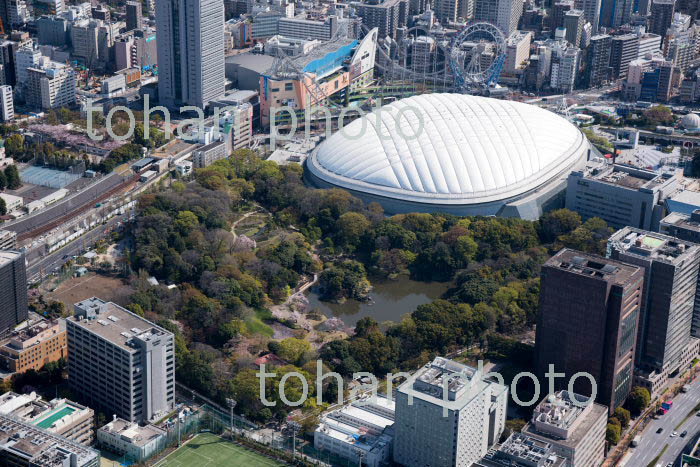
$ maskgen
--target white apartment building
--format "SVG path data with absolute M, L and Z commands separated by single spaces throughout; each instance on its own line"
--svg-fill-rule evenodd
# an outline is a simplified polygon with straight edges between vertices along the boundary
M 487 379 L 476 369 L 438 356 L 405 381 L 398 389 L 396 397 L 396 410 L 394 428 L 394 461 L 405 466 L 428 465 L 432 467 L 468 467 L 486 455 L 490 447 L 497 442 L 505 426 L 508 391 L 507 387 Z
M 13 91 L 12 86 L 8 85 L 2 85 L 0 88 L 0 119 L 5 122 L 10 121 L 14 119 L 14 108 Z
M 519 20 L 522 15 L 524 4 L 524 0 L 476 0 L 475 5 L 475 19 L 492 22 L 501 30 L 507 39 L 517 28 Z
M 93 297 L 74 305 L 75 315 L 66 319 L 69 353 L 68 367 L 69 379 L 72 389 L 81 393 L 91 404 L 130 422 L 146 422 L 163 416 L 174 408 L 175 374 L 174 338 L 172 333 L 113 303 Z
M 16 81 L 19 87 L 23 87 L 28 82 L 28 69 L 38 65 L 42 55 L 39 49 L 34 47 L 33 42 L 23 47 L 19 47 L 15 53 L 15 61 Z
M 43 56 L 41 62 L 37 67 L 29 68 L 26 93 L 26 99 L 28 104 L 34 107 L 44 110 L 63 107 L 70 107 L 76 104 L 76 78 L 73 69 L 68 65 L 52 61 Z
M 504 72 L 509 73 L 513 73 L 524 68 L 523 63 L 529 58 L 530 52 L 530 47 L 532 39 L 532 33 L 528 31 L 517 31 L 509 38 L 507 42 L 506 59 L 504 65 Z

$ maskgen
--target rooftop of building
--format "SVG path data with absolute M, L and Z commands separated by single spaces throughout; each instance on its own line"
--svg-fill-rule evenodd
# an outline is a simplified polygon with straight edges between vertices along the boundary
M 165 145 L 157 149 L 152 155 L 153 158 L 164 158 L 177 157 L 182 154 L 186 152 L 191 151 L 197 148 L 197 144 L 181 140 L 181 139 L 176 138 L 171 141 Z
M 551 443 L 518 432 L 514 432 L 497 450 L 491 452 L 481 461 L 476 464 L 480 466 L 517 467 L 525 466 L 550 467 L 565 467 L 568 463 L 567 459 L 556 454 Z
M 22 254 L 21 252 L 13 250 L 0 250 L 0 267 L 5 265 L 18 259 Z
M 700 209 L 693 211 L 691 215 L 688 215 L 684 213 L 672 212 L 661 221 L 662 225 L 665 224 L 693 231 L 700 233 Z
M 33 465 L 40 465 L 44 467 L 62 467 L 69 465 L 76 467 L 93 464 L 99 457 L 99 452 L 62 437 L 36 427 L 29 423 L 23 422 L 9 415 L 0 414 L 0 452 L 6 451 L 28 461 Z M 72 455 L 76 457 L 71 460 Z
M 623 164 L 609 164 L 604 160 L 592 159 L 587 165 L 584 171 L 579 173 L 586 178 L 621 187 L 633 190 L 653 190 L 661 187 L 670 180 L 676 177 L 676 173 L 658 173 L 654 171 L 635 167 Z
M 238 65 L 240 67 L 262 74 L 269 70 L 276 58 L 268 55 L 249 53 L 240 53 L 242 54 L 233 55 L 226 57 L 226 64 Z
M 535 407 L 531 420 L 522 430 L 524 434 L 571 447 L 577 446 L 588 434 L 596 423 L 602 418 L 607 419 L 608 408 L 596 403 L 591 403 L 587 397 L 571 393 L 566 390 L 549 395 Z M 572 397 L 580 404 L 588 404 L 582 407 L 574 404 Z
M 614 233 L 609 239 L 609 243 L 628 254 L 647 259 L 651 259 L 672 264 L 687 259 L 690 255 L 694 255 L 700 247 L 693 243 L 681 240 L 677 238 L 663 234 L 630 227 L 626 227 Z
M 383 397 L 378 397 L 375 399 L 367 398 L 326 414 L 321 419 L 316 431 L 365 451 L 381 448 L 392 439 L 386 429 L 392 426 L 394 422 L 395 403 Z
M 66 319 L 72 323 L 130 352 L 136 351 L 132 344 L 134 339 L 146 341 L 161 337 L 173 336 L 170 332 L 123 308 L 111 302 L 106 302 L 98 298 L 94 297 L 75 304 L 75 315 Z
M 639 271 L 639 267 L 621 262 L 582 252 L 565 248 L 561 250 L 546 262 L 545 266 L 563 269 L 583 276 L 597 278 L 607 282 L 624 283 L 630 279 L 633 275 Z
M 100 431 L 117 435 L 123 440 L 140 447 L 144 446 L 155 439 L 165 435 L 165 431 L 153 425 L 141 425 L 118 418 L 98 429 Z
M 4 339 L 0 340 L 0 347 L 5 347 L 16 351 L 20 351 L 39 344 L 44 341 L 65 331 L 65 322 L 58 320 L 48 320 L 43 318 L 36 321 L 31 321 L 14 329 L 11 335 Z
M 0 414 L 9 415 L 48 431 L 59 430 L 78 421 L 82 422 L 87 417 L 92 417 L 95 413 L 89 408 L 66 399 L 54 399 L 48 402 L 44 400 L 37 394 L 33 392 L 29 394 L 18 394 L 11 391 L 0 396 Z

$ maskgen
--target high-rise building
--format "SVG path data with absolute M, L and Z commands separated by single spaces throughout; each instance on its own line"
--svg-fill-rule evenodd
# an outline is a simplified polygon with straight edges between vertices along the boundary
M 581 51 L 576 47 L 570 46 L 568 47 L 558 47 L 552 50 L 551 63 L 550 87 L 559 91 L 568 93 L 573 91 L 579 74 L 579 68 L 581 55 Z M 565 44 L 567 41 L 560 41 Z
M 195 106 L 203 111 L 211 101 L 222 96 L 225 92 L 224 49 L 224 11 L 223 0 L 156 0 L 156 20 L 158 35 L 157 43 L 159 80 L 158 84 L 159 100 L 167 106 L 176 107 L 183 105 Z
M 652 0 L 651 7 L 651 14 L 649 20 L 649 25 L 648 32 L 664 37 L 673 20 L 675 8 L 675 0 Z
M 2 85 L 0 88 L 0 119 L 5 122 L 11 121 L 14 117 L 14 108 L 13 91 L 12 86 L 8 85 Z
M 34 47 L 34 44 L 26 44 L 15 51 L 15 81 L 17 84 L 17 88 L 21 88 L 25 87 L 28 81 L 28 69 L 34 67 L 39 64 L 39 61 L 42 55 L 38 48 Z
M 72 23 L 65 18 L 60 16 L 43 16 L 36 20 L 36 24 L 38 32 L 38 41 L 40 45 L 50 45 L 58 47 L 61 47 L 69 44 L 69 32 Z
M 552 31 L 554 31 L 558 28 L 563 26 L 564 19 L 564 15 L 575 8 L 575 4 L 573 0 L 559 0 L 553 4 L 551 11 L 551 15 L 549 19 L 549 25 Z
M 127 1 L 126 6 L 126 30 L 128 31 L 136 29 L 141 29 L 143 25 L 142 12 L 142 5 L 140 1 Z
M 637 58 L 639 47 L 639 37 L 635 34 L 624 34 L 626 35 L 613 36 L 612 41 L 611 56 L 612 78 L 615 79 L 625 78 L 627 75 L 628 68 L 631 61 Z
M 524 0 L 476 0 L 475 4 L 474 13 L 476 20 L 492 22 L 501 30 L 507 39 L 517 28 L 518 24 L 523 11 Z
M 462 466 L 472 465 L 486 454 L 491 446 L 497 442 L 504 429 L 508 394 L 506 387 L 484 377 L 477 369 L 444 358 L 438 357 L 405 381 L 397 390 L 394 429 L 395 436 L 394 449 L 394 461 L 403 465 L 429 465 L 433 467 Z
M 568 461 L 566 465 L 575 467 L 584 466 L 598 466 L 603 463 L 605 455 L 605 438 L 608 415 L 607 407 L 594 403 L 589 403 L 584 396 L 570 393 L 566 391 L 561 391 L 556 393 L 547 395 L 535 408 L 529 423 L 523 428 L 522 433 L 527 436 L 548 443 L 551 447 L 552 451 Z
M 24 254 L 16 251 L 4 250 L 0 252 L 0 335 L 5 334 L 12 330 L 16 325 L 26 320 L 28 316 L 26 267 Z
M 447 24 L 456 22 L 461 15 L 460 7 L 466 2 L 458 0 L 436 0 L 434 3 L 433 10 L 437 19 L 443 24 L 447 25 Z
M 516 73 L 516 71 L 523 69 L 530 55 L 530 47 L 533 34 L 528 31 L 526 32 L 520 31 L 511 35 L 507 41 L 506 59 L 504 63 L 504 73 Z
M 629 23 L 630 21 L 633 8 L 634 0 L 603 0 L 601 6 L 600 25 L 605 27 L 616 28 L 622 25 Z
M 563 373 L 569 378 L 576 373 L 585 372 L 593 376 L 597 384 L 597 391 L 591 387 L 591 382 L 585 378 L 578 378 L 573 390 L 588 397 L 597 392 L 596 401 L 609 407 L 610 413 L 624 402 L 632 387 L 636 336 L 644 283 L 644 272 L 642 268 L 564 248 L 544 264 L 541 274 L 540 310 L 537 326 L 535 357 L 538 375 L 541 382 L 552 364 L 554 372 Z M 566 388 L 570 380 L 555 381 L 556 389 Z
M 581 8 L 584 12 L 585 18 L 592 26 L 592 32 L 595 34 L 598 30 L 600 22 L 600 15 L 602 4 L 602 0 L 581 0 Z
M 700 261 L 700 246 L 676 238 L 626 226 L 611 236 L 608 242 L 608 257 L 645 268 L 645 290 L 637 342 L 636 360 L 637 366 L 637 381 L 647 387 L 653 396 L 670 375 L 682 368 L 698 355 L 698 340 L 690 336 Z
M 564 26 L 566 29 L 566 40 L 576 47 L 581 47 L 582 38 L 585 21 L 584 12 L 581 10 L 569 10 L 564 16 Z
M 607 82 L 611 79 L 612 70 L 610 66 L 610 59 L 612 43 L 612 37 L 606 34 L 592 36 L 588 50 L 588 87 L 594 87 L 599 86 Z
M 72 68 L 68 65 L 52 61 L 46 57 L 42 57 L 40 64 L 27 70 L 28 75 L 27 86 L 25 94 L 27 104 L 35 108 L 45 110 L 73 106 L 76 101 L 76 80 L 75 73 Z
M 75 304 L 75 315 L 66 319 L 69 351 L 68 370 L 71 387 L 97 407 L 131 422 L 144 422 L 163 416 L 173 409 L 175 400 L 175 359 L 173 334 L 117 305 L 94 297 Z
M 0 84 L 15 86 L 16 82 L 16 73 L 15 56 L 18 46 L 17 42 L 6 40 L 4 41 L 0 41 Z
M 360 3 L 357 8 L 357 13 L 362 19 L 363 24 L 370 28 L 378 28 L 378 37 L 382 39 L 388 36 L 396 40 L 396 30 L 407 25 L 408 19 L 408 10 L 409 6 L 407 0 L 387 0 L 383 2 L 375 4 L 369 3 Z

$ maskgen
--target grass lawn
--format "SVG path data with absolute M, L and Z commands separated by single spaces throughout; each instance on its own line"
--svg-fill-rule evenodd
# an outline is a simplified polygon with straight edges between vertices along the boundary
M 156 464 L 156 467 L 224 467 L 229 466 L 262 467 L 282 465 L 257 453 L 223 439 L 211 433 L 201 433 Z

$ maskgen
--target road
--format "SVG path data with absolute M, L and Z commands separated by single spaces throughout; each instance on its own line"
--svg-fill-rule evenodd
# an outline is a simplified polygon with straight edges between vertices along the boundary
M 688 393 L 679 393 L 673 400 L 673 407 L 668 413 L 649 423 L 642 434 L 639 446 L 632 448 L 632 455 L 625 460 L 624 465 L 631 467 L 648 465 L 664 448 L 668 444 L 665 454 L 655 463 L 664 467 L 675 461 L 682 451 L 684 447 L 700 429 L 700 417 L 693 415 L 684 422 L 682 426 L 676 428 L 696 405 L 700 404 L 700 380 L 696 379 L 690 386 Z M 676 429 L 679 434 L 687 429 L 688 435 L 684 438 L 670 436 Z M 657 433 L 658 428 L 663 428 L 663 433 Z

